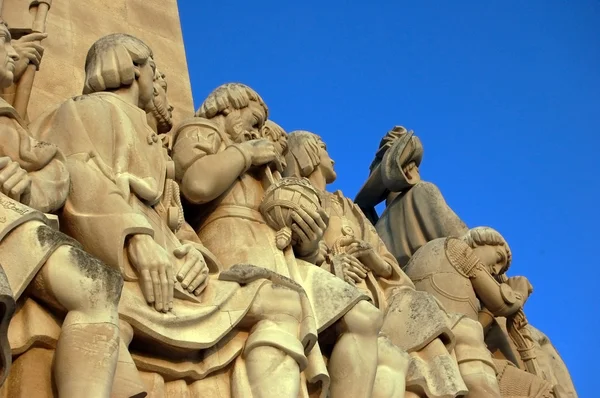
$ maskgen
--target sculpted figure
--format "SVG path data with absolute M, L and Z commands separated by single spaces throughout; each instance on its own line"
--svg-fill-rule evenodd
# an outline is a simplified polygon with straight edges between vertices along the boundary
M 406 265 L 411 256 L 422 246 L 431 240 L 442 237 L 463 235 L 467 230 L 466 226 L 447 204 L 438 188 L 434 184 L 420 180 L 419 168 L 423 154 L 423 148 L 419 139 L 403 127 L 397 126 L 385 135 L 370 167 L 369 178 L 359 192 L 355 200 L 375 226 L 378 233 L 383 241 L 402 267 Z M 380 218 L 375 211 L 375 206 L 385 200 L 386 208 Z
M 369 178 L 356 197 L 356 202 L 375 225 L 382 239 L 401 265 L 405 266 L 413 254 L 422 246 L 434 239 L 452 236 L 457 237 L 462 236 L 468 231 L 467 227 L 447 204 L 436 185 L 420 180 L 419 168 L 424 150 L 417 137 L 403 127 L 394 127 L 382 140 L 371 167 L 371 172 Z M 479 320 L 486 319 L 486 341 L 496 356 L 505 358 L 522 367 L 517 350 L 512 341 L 507 335 L 506 328 L 501 327 L 506 320 L 502 317 L 494 319 L 484 314 Z M 552 383 L 556 380 L 561 380 L 563 396 L 576 396 L 567 368 L 561 360 L 555 361 L 553 356 L 548 356 L 539 344 L 534 341 L 538 361 L 544 369 L 544 378 Z M 380 219 L 376 214 L 374 206 L 385 200 L 387 206 Z M 527 324 L 526 329 L 530 329 L 530 334 L 536 335 L 536 329 Z M 556 352 L 550 342 L 546 342 L 545 346 Z
M 371 298 L 373 303 L 386 314 L 384 331 L 395 344 L 411 353 L 412 364 L 408 375 L 398 374 L 402 370 L 387 366 L 388 371 L 393 371 L 386 380 L 380 368 L 377 376 L 382 378 L 382 384 L 393 378 L 406 377 L 407 391 L 420 396 L 435 397 L 455 397 L 467 392 L 455 362 L 443 342 L 452 350 L 454 337 L 450 331 L 453 322 L 432 296 L 415 290 L 413 284 L 400 268 L 394 257 L 390 254 L 373 227 L 358 207 L 340 191 L 330 193 L 326 191 L 326 185 L 333 182 L 337 177 L 325 144 L 318 135 L 305 131 L 294 131 L 288 137 L 287 169 L 283 175 L 308 178 L 326 199 L 329 222 L 323 240 L 327 247 L 327 261 L 320 265 L 357 287 Z
M 24 122 L 11 105 L 0 98 L 0 296 L 4 305 L 0 313 L 0 358 L 0 386 L 8 375 L 8 381 L 0 392 L 12 397 L 32 395 L 30 387 L 41 374 L 27 374 L 27 363 L 35 360 L 35 352 L 27 349 L 40 345 L 53 345 L 58 336 L 54 358 L 54 382 L 59 396 L 70 397 L 75 396 L 106 397 L 110 395 L 116 366 L 119 340 L 117 309 L 123 281 L 120 274 L 84 252 L 76 241 L 50 227 L 50 222 L 44 213 L 58 210 L 65 202 L 69 188 L 69 176 L 62 153 L 54 145 L 31 138 Z M 11 36 L 5 23 L 0 20 L 0 86 L 5 88 L 13 84 L 15 65 L 20 64 L 19 57 L 11 44 Z M 19 353 L 17 375 L 8 374 L 11 362 L 11 347 L 14 353 Z M 41 311 L 39 303 L 54 313 L 55 317 L 37 318 Z M 17 299 L 20 305 L 7 333 L 9 319 Z M 52 387 L 44 391 L 33 391 L 37 394 L 52 395 Z M 62 328 L 54 329 L 61 318 Z
M 219 263 L 195 238 L 191 240 L 179 235 L 185 225 L 173 184 L 174 167 L 158 134 L 166 132 L 171 124 L 164 77 L 156 68 L 151 49 L 139 39 L 123 34 L 112 34 L 99 39 L 87 54 L 84 95 L 69 100 L 39 118 L 34 126 L 37 135 L 56 142 L 64 151 L 71 176 L 71 189 L 61 216 L 62 226 L 86 248 L 122 274 L 125 280 L 119 311 L 122 339 L 129 350 L 122 346 L 120 363 L 124 364 L 117 372 L 113 394 L 120 397 L 146 393 L 153 396 L 209 395 L 205 378 L 230 364 L 240 353 L 245 342 L 236 328 L 248 310 L 245 293 L 236 282 L 218 280 Z
M 243 323 L 251 330 L 243 354 L 244 362 L 237 360 L 234 381 L 239 382 L 243 373 L 254 396 L 276 396 L 295 397 L 306 388 L 300 383 L 299 371 L 309 383 L 318 378 L 326 382 L 327 376 L 318 363 L 321 358 L 318 344 L 310 343 L 310 336 L 318 333 L 322 342 L 328 336 L 331 344 L 323 343 L 323 349 L 331 347 L 328 364 L 331 396 L 372 397 L 378 358 L 378 334 L 382 320 L 382 313 L 366 301 L 368 297 L 328 272 L 303 260 L 313 261 L 321 255 L 321 238 L 326 227 L 327 217 L 321 212 L 305 208 L 289 213 L 292 220 L 292 247 L 286 247 L 259 211 L 262 200 L 270 185 L 277 182 L 277 166 L 275 162 L 283 149 L 263 128 L 268 115 L 267 107 L 257 93 L 245 85 L 233 83 L 221 86 L 212 92 L 197 111 L 196 117 L 183 123 L 175 132 L 172 156 L 176 164 L 176 172 L 186 203 L 186 217 L 204 244 L 216 255 L 227 271 L 221 273 L 221 277 L 234 278 L 245 284 L 249 309 Z M 295 289 L 281 287 L 286 280 L 300 286 Z M 401 396 L 403 391 L 393 391 Z M 305 304 L 305 295 L 310 303 Z
M 508 278 L 505 283 L 499 283 L 498 278 L 504 274 L 510 265 L 511 253 L 507 243 L 497 231 L 487 227 L 479 227 L 470 230 L 461 238 L 441 238 L 432 240 L 419 249 L 410 260 L 405 269 L 406 273 L 413 281 L 417 289 L 429 292 L 441 301 L 448 310 L 466 315 L 453 329 L 457 339 L 455 352 L 462 376 L 469 390 L 469 396 L 478 397 L 507 396 L 550 397 L 552 386 L 544 380 L 517 368 L 504 361 L 493 360 L 484 342 L 483 328 L 478 321 L 483 306 L 495 316 L 511 316 L 521 309 L 532 290 L 531 286 L 525 277 L 516 277 Z

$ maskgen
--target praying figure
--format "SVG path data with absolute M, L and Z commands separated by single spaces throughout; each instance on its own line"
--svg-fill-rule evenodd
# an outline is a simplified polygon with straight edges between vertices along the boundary
M 307 178 L 321 193 L 325 199 L 329 222 L 323 238 L 327 251 L 326 261 L 319 265 L 352 284 L 368 295 L 372 302 L 385 313 L 383 332 L 397 345 L 410 353 L 412 364 L 407 375 L 406 388 L 408 394 L 430 397 L 454 397 L 466 393 L 466 387 L 462 381 L 456 362 L 449 353 L 453 347 L 454 337 L 450 330 L 456 317 L 447 314 L 435 299 L 427 293 L 416 291 L 412 282 L 401 269 L 359 207 L 339 191 L 332 193 L 326 191 L 327 184 L 333 183 L 337 177 L 325 143 L 318 135 L 305 131 L 294 131 L 288 135 L 285 175 Z M 391 367 L 387 367 L 387 379 L 400 376 Z M 378 374 L 381 384 L 386 384 L 386 371 L 382 369 Z

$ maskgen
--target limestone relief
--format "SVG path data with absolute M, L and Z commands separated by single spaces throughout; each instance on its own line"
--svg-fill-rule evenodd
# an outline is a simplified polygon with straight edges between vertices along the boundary
M 53 1 L 0 1 L 1 16 L 16 22 L 13 28 L 0 18 L 0 367 L 0 397 L 169 397 L 408 398 L 505 397 L 572 398 L 577 396 L 565 365 L 546 336 L 528 323 L 523 306 L 534 290 L 525 276 L 506 276 L 513 254 L 502 235 L 490 227 L 467 228 L 434 184 L 420 180 L 423 147 L 417 136 L 403 127 L 395 127 L 383 137 L 365 183 L 355 201 L 326 187 L 338 177 L 324 141 L 311 131 L 287 132 L 270 118 L 269 108 L 259 93 L 243 83 L 226 83 L 214 89 L 193 113 L 189 82 L 178 75 L 187 69 L 184 59 L 169 59 L 163 50 L 184 51 L 177 38 L 166 44 L 153 32 L 139 28 L 139 34 L 110 32 L 73 38 L 70 48 L 83 48 L 78 40 L 85 37 L 87 53 L 71 54 L 85 63 L 66 66 L 79 86 L 67 95 L 49 94 L 50 76 L 43 74 L 45 57 L 53 58 L 46 25 Z M 57 14 L 76 5 L 54 0 Z M 380 217 L 373 208 L 385 200 L 387 207 Z M 57 80 L 62 72 L 50 61 Z

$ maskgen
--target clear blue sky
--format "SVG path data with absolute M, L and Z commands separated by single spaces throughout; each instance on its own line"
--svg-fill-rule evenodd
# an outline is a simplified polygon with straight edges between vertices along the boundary
M 179 1 L 186 51 L 196 107 L 219 84 L 236 81 L 248 84 L 261 94 L 271 110 L 271 118 L 287 130 L 304 129 L 320 134 L 327 143 L 339 176 L 332 189 L 340 189 L 353 198 L 368 174 L 368 168 L 381 137 L 394 125 L 405 125 L 420 137 L 425 148 L 421 177 L 438 185 L 450 205 L 470 226 L 489 225 L 501 231 L 513 249 L 514 260 L 509 275 L 527 275 L 536 289 L 525 307 L 529 320 L 549 336 L 567 363 L 581 398 L 598 396 L 593 377 L 600 351 L 595 335 L 600 327 L 597 294 L 600 290 L 598 244 L 599 217 L 600 51 L 600 2 L 591 0 L 406 1 Z

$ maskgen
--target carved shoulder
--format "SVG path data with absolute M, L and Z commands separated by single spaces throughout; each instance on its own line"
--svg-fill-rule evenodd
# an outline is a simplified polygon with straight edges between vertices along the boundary
M 215 124 L 206 119 L 195 117 L 184 122 L 177 127 L 173 136 L 173 142 L 172 157 L 176 167 L 177 178 L 181 179 L 186 170 L 197 160 L 205 156 L 215 154 L 219 152 L 223 142 L 219 133 L 218 128 Z

